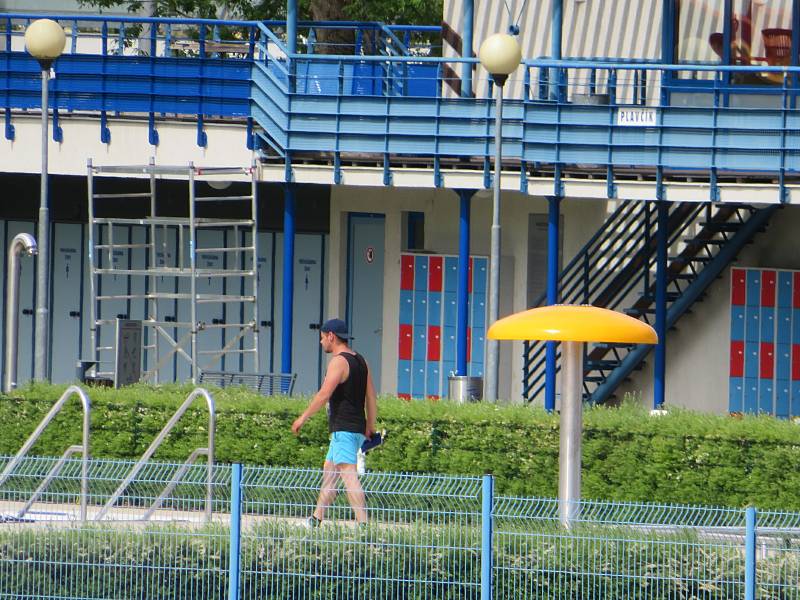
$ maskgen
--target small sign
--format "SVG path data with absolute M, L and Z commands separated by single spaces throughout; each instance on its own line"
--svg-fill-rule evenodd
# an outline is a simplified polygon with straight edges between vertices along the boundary
M 375 255 L 375 251 L 374 247 L 370 246 L 369 245 L 366 249 L 365 254 L 365 259 L 368 264 L 370 264 L 374 262 Z
M 653 108 L 635 107 L 617 108 L 617 125 L 629 127 L 657 127 L 657 111 Z
M 116 348 L 114 382 L 114 387 L 118 388 L 122 386 L 138 383 L 141 377 L 142 331 L 142 321 L 138 320 L 116 319 Z

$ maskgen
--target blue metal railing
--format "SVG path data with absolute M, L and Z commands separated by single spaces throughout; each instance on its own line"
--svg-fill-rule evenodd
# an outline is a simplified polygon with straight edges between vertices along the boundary
M 109 140 L 106 114 L 146 115 L 151 123 L 150 143 L 158 143 L 155 121 L 157 115 L 186 115 L 198 118 L 198 143 L 203 144 L 203 118 L 254 119 L 260 128 L 266 152 L 293 159 L 305 153 L 332 153 L 337 164 L 341 154 L 378 155 L 390 171 L 394 155 L 429 161 L 438 175 L 441 160 L 484 171 L 488 186 L 494 135 L 492 87 L 482 70 L 476 71 L 475 98 L 459 98 L 461 65 L 478 65 L 475 58 L 437 57 L 438 47 L 429 41 L 437 28 L 406 28 L 375 23 L 300 23 L 304 42 L 319 49 L 321 30 L 346 27 L 363 44 L 347 48 L 352 55 L 288 54 L 280 22 L 73 16 L 57 18 L 70 28 L 69 52 L 57 61 L 51 105 L 62 111 L 88 111 L 101 114 L 101 140 Z M 677 65 L 604 59 L 554 60 L 543 58 L 525 61 L 507 84 L 503 140 L 507 167 L 520 170 L 519 189 L 526 191 L 530 177 L 552 177 L 559 191 L 565 168 L 602 173 L 607 182 L 609 197 L 614 197 L 616 180 L 632 170 L 656 176 L 701 174 L 710 178 L 709 200 L 718 199 L 717 177 L 727 174 L 776 174 L 782 198 L 786 199 L 785 179 L 800 173 L 800 137 L 794 133 L 800 123 L 796 100 L 800 67 Z M 6 137 L 13 138 L 13 111 L 37 108 L 37 65 L 21 49 L 23 27 L 34 15 L 2 15 L 6 50 L 0 53 L 0 101 L 5 109 Z
M 622 311 L 652 324 L 656 298 L 657 228 L 657 212 L 652 203 L 628 201 L 621 203 L 594 235 L 560 273 L 557 298 L 565 304 L 589 304 Z M 673 250 L 668 260 L 666 301 L 668 326 L 672 326 L 768 217 L 775 208 L 755 209 L 745 206 L 671 203 L 667 224 L 667 247 Z M 651 347 L 598 344 L 587 350 L 584 385 L 585 397 L 592 402 L 604 402 L 617 386 L 641 361 Z M 523 396 L 532 402 L 544 392 L 546 373 L 546 342 L 530 342 L 525 344 L 523 371 Z M 546 303 L 546 294 L 541 294 L 532 305 L 540 306 Z
M 91 517 L 132 466 L 130 461 L 91 460 L 90 522 L 74 521 L 80 484 L 80 460 L 71 459 L 23 519 L 13 518 L 17 508 L 39 484 L 56 457 L 26 458 L 0 488 L 0 596 L 46 600 L 61 598 L 159 597 L 216 599 L 349 597 L 380 598 L 594 598 L 710 598 L 725 600 L 756 598 L 797 598 L 800 594 L 800 513 L 656 503 L 581 501 L 568 530 L 561 525 L 557 499 L 497 495 L 492 477 L 368 472 L 362 478 L 369 524 L 357 528 L 341 488 L 321 527 L 308 530 L 303 524 L 315 505 L 323 474 L 317 469 L 214 465 L 214 523 L 203 524 L 205 473 L 200 465 L 186 472 L 150 518 L 142 516 L 179 465 L 150 461 L 131 484 L 130 491 L 101 524 L 92 524 Z

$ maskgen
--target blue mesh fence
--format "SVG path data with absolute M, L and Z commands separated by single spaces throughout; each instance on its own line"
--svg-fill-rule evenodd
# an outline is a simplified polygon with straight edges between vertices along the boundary
M 245 467 L 240 488 L 241 512 L 232 504 L 231 467 L 215 465 L 209 484 L 207 466 L 149 462 L 120 493 L 119 487 L 135 464 L 128 461 L 90 460 L 86 519 L 81 518 L 81 463 L 80 459 L 26 458 L 0 484 L 0 598 L 62 599 L 71 598 L 210 598 L 314 598 L 487 598 L 800 599 L 800 513 L 758 511 L 755 526 L 748 527 L 747 510 L 692 506 L 581 501 L 568 528 L 561 523 L 557 500 L 494 496 L 491 515 L 484 513 L 482 478 L 439 475 L 368 473 L 360 478 L 365 496 L 367 524 L 359 527 L 341 482 L 327 478 L 320 470 Z M 320 526 L 308 528 L 321 486 L 338 491 Z M 230 544 L 236 530 L 242 532 L 238 548 Z M 492 523 L 490 546 L 483 526 Z M 10 460 L 0 457 L 0 469 Z

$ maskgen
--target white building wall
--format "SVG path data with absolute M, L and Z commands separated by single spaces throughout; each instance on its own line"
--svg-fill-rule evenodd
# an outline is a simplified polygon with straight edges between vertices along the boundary
M 394 393 L 397 380 L 401 235 L 402 211 L 416 211 L 425 213 L 425 250 L 438 254 L 458 254 L 460 196 L 452 190 L 430 189 L 363 188 L 340 186 L 331 188 L 331 249 L 328 288 L 329 315 L 344 315 L 347 271 L 347 213 L 352 212 L 384 213 L 386 231 L 383 297 L 384 301 L 381 381 L 384 393 Z M 512 192 L 503 193 L 501 216 L 502 237 L 501 288 L 500 315 L 504 316 L 527 308 L 527 270 L 529 213 L 547 213 L 547 200 Z M 564 261 L 569 260 L 593 234 L 606 217 L 606 202 L 595 200 L 572 200 L 561 203 L 564 220 Z M 502 342 L 500 362 L 500 397 L 519 402 L 522 392 L 521 379 L 523 346 L 521 342 Z M 470 254 L 488 256 L 490 249 L 490 234 L 492 201 L 490 193 L 480 192 L 471 201 Z

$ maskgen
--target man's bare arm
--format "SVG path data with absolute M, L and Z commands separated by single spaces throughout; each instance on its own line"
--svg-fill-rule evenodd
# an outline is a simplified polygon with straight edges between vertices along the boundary
M 305 410 L 292 424 L 292 431 L 296 436 L 299 432 L 300 428 L 315 414 L 326 405 L 336 388 L 342 381 L 347 373 L 348 365 L 346 360 L 340 356 L 336 356 L 331 361 L 328 366 L 325 377 L 321 387 Z

